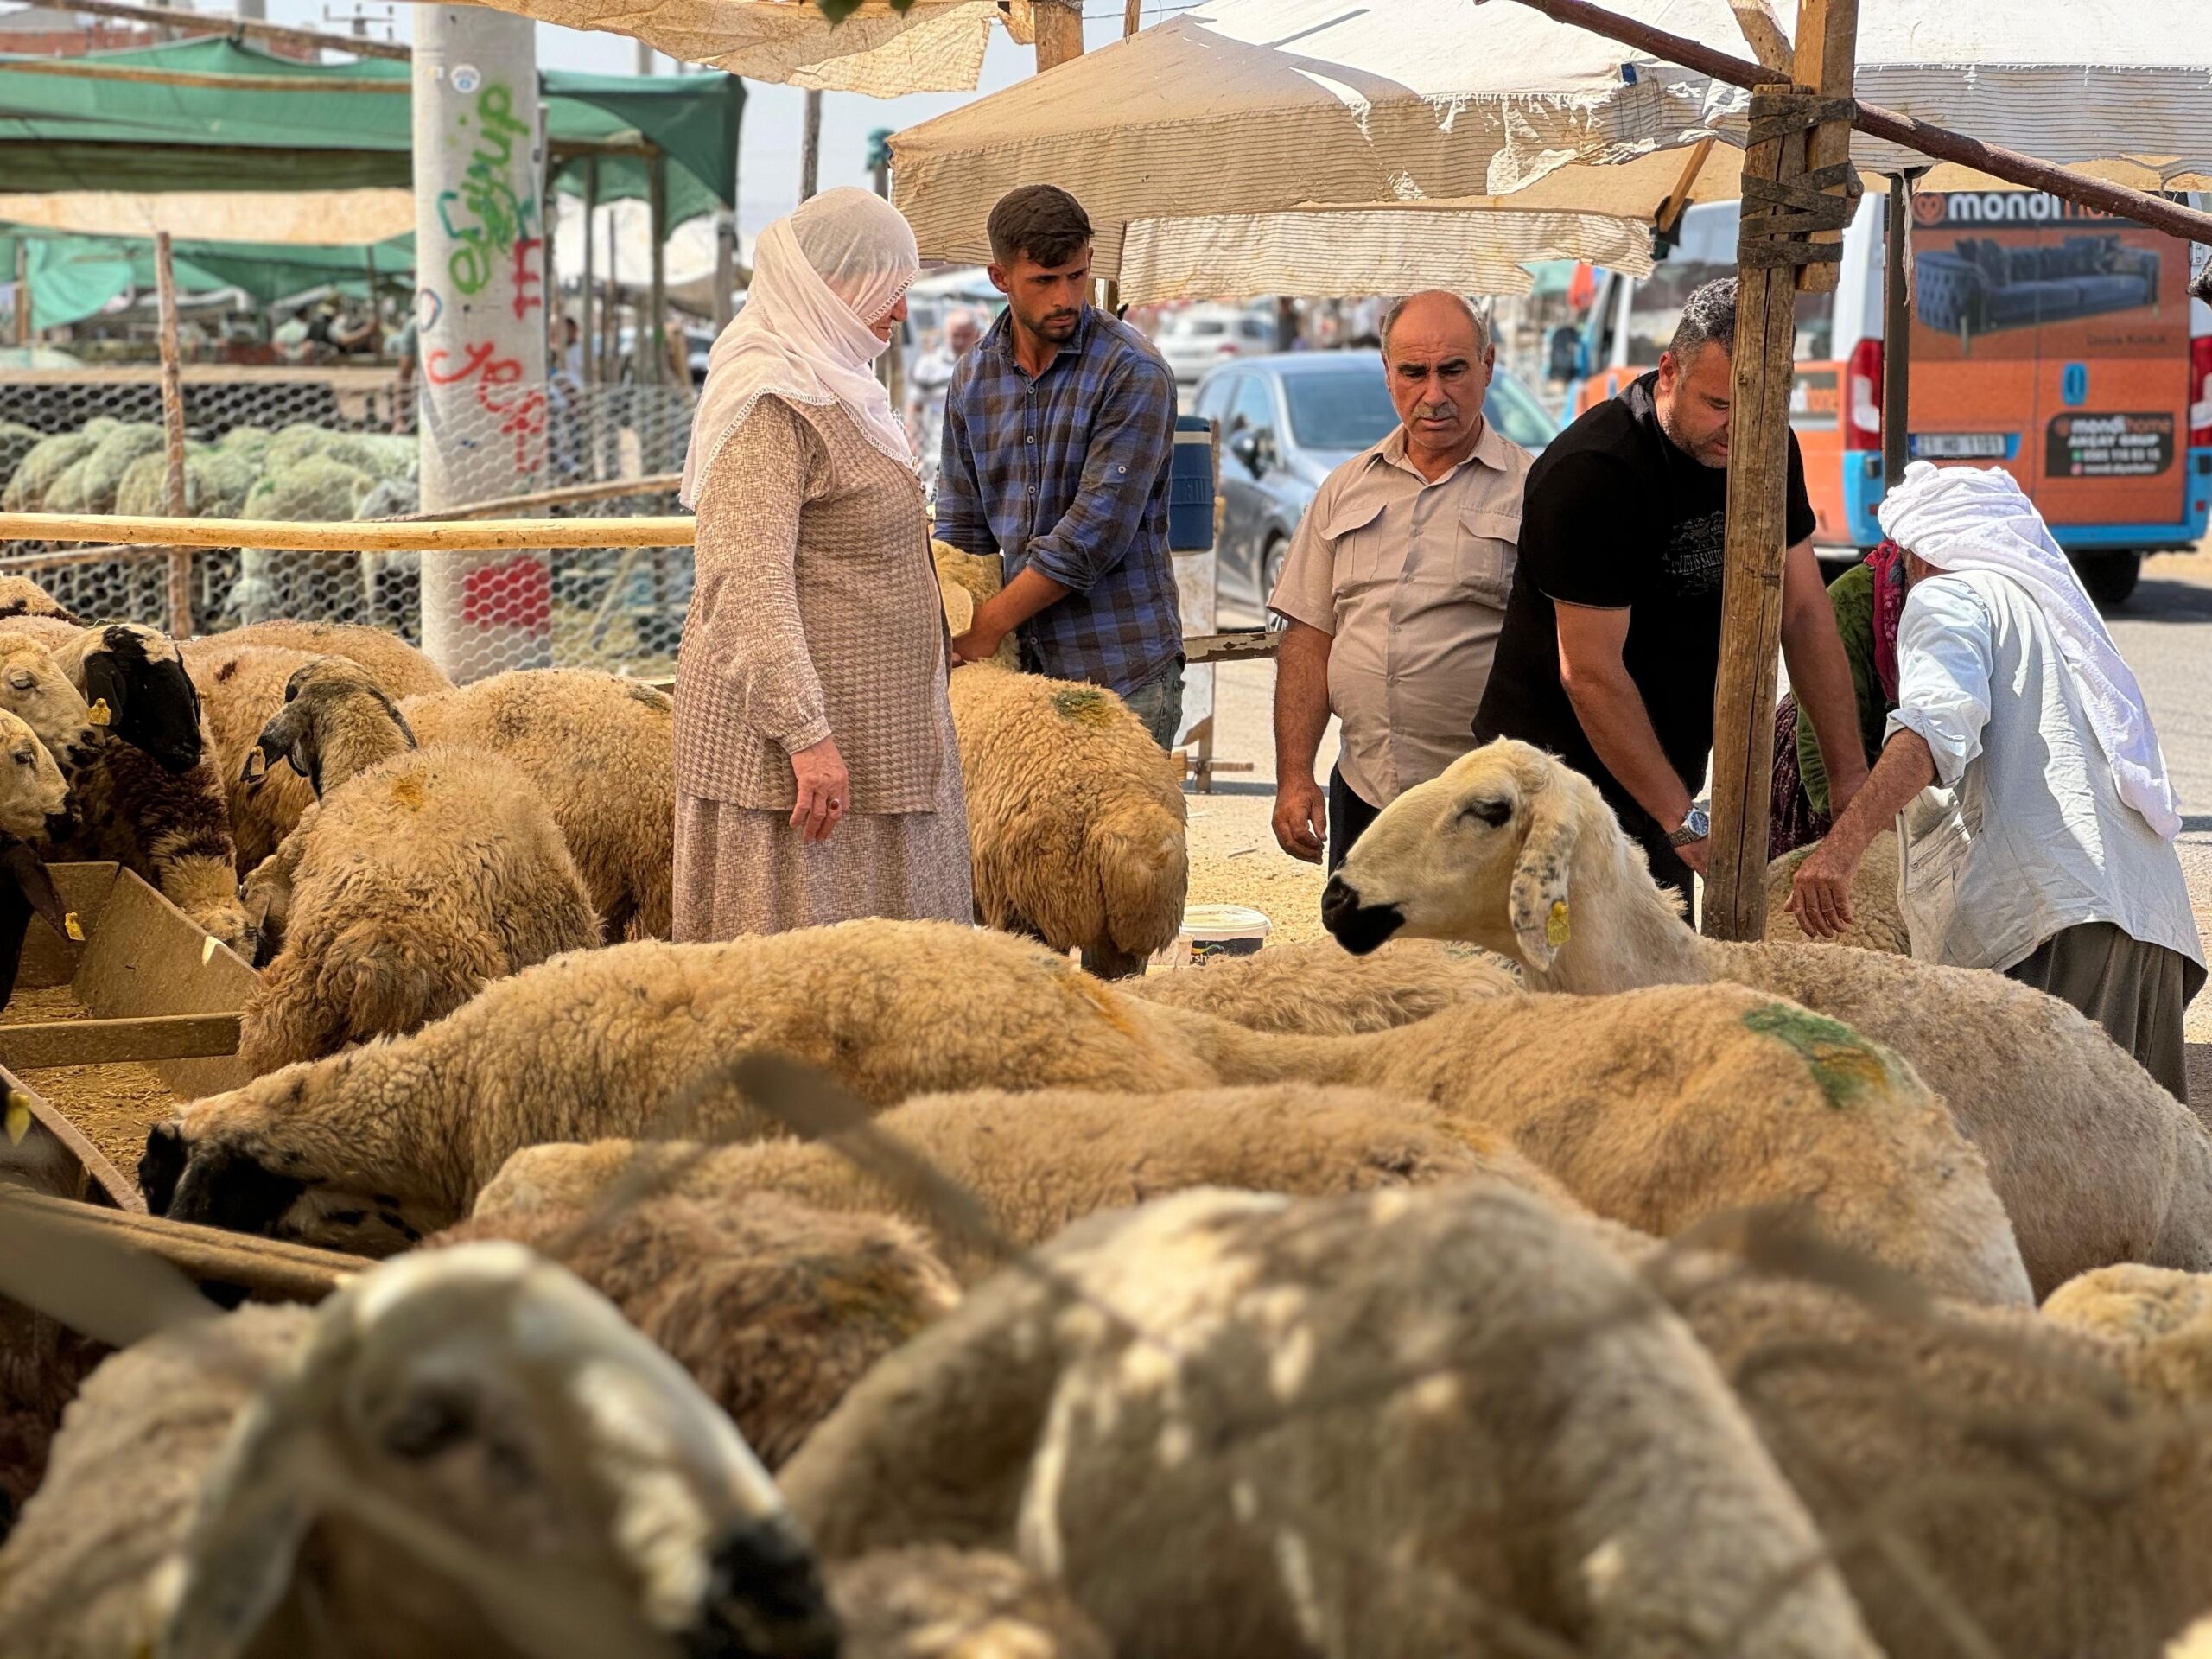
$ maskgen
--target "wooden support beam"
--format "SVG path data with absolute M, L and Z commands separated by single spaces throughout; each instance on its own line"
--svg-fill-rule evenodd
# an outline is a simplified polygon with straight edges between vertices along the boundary
M 1123 23 L 1123 39 L 1141 31 L 1141 17 L 1143 0 L 1126 0 Z
M 1759 65 L 1772 73 L 1777 79 L 1788 80 L 1793 73 L 1793 53 L 1789 39 L 1773 11 L 1770 0 L 1729 0 L 1738 24 Z
M 412 50 L 406 45 L 359 36 L 269 23 L 264 21 L 216 14 L 188 12 L 170 8 L 124 3 L 120 0 L 83 0 L 83 3 L 72 3 L 67 10 L 92 16 L 156 23 L 181 35 L 230 35 L 279 45 L 332 50 L 357 57 L 410 62 Z
M 1065 0 L 1033 0 L 1036 69 L 1041 73 L 1082 55 L 1084 50 L 1081 5 L 1067 3 Z
M 1671 234 L 1689 204 L 1696 180 L 1703 170 L 1718 140 L 1708 138 L 1700 142 L 1691 149 L 1688 161 L 1669 195 L 1661 204 L 1654 217 L 1655 227 L 1663 233 Z
M 84 1230 L 122 1247 L 156 1256 L 197 1281 L 237 1286 L 257 1296 L 309 1303 L 318 1301 L 372 1264 L 363 1259 L 294 1243 L 98 1206 L 29 1192 L 8 1191 L 0 1201 L 17 1216 L 49 1225 Z
M 1750 257 L 1771 241 L 1761 225 L 1769 213 L 1747 199 L 1744 207 L 1733 367 L 1720 662 L 1715 702 L 1712 830 L 1704 892 L 1703 931 L 1715 939 L 1758 940 L 1764 932 L 1766 851 L 1770 812 L 1772 725 L 1781 623 L 1796 292 L 1794 268 Z M 1754 181 L 1783 183 L 1804 173 L 1808 137 L 1802 130 L 1754 143 L 1746 149 L 1743 175 L 1748 198 Z M 1764 89 L 1752 94 L 1753 130 L 1780 115 L 1789 94 Z
M 315 95 L 361 93 L 407 96 L 412 92 L 410 79 L 373 79 L 353 78 L 321 78 L 305 84 L 294 78 L 272 74 L 241 74 L 163 70 L 143 67 L 89 62 L 79 58 L 45 59 L 16 58 L 0 65 L 0 73 L 48 75 L 88 80 L 163 86 L 204 90 L 311 92 Z
M 1849 99 L 1854 93 L 1856 35 L 1859 0 L 1800 0 L 1795 64 L 1796 83 L 1810 86 L 1823 99 Z M 1846 121 L 1823 123 L 1812 135 L 1808 147 L 1807 170 L 1814 171 L 1850 160 L 1851 125 Z M 1837 285 L 1840 264 L 1834 262 L 1798 267 L 1796 285 L 1797 291 L 1833 293 Z M 1811 239 L 1816 243 L 1839 244 L 1841 232 L 1817 232 Z M 1827 194 L 1844 194 L 1842 186 Z
M 2186 240 L 2212 244 L 2212 214 L 2051 163 L 1862 101 L 1858 104 L 1853 124 L 1860 132 L 1922 154 L 2120 217 Z M 1512 0 L 1566 24 L 1579 27 L 1730 84 L 1751 88 L 1770 83 L 1773 76 L 1761 67 L 1697 41 L 1614 13 L 1587 0 Z
M 237 1053 L 240 1017 L 234 1012 L 37 1022 L 0 1027 L 0 1065 L 16 1073 L 52 1067 L 220 1057 Z
M 1885 491 L 1899 482 L 1910 461 L 1910 391 L 1911 367 L 1912 275 L 1906 257 L 1910 232 L 1911 181 L 1902 175 L 1891 175 L 1887 199 L 1885 250 L 1885 289 L 1884 375 L 1881 411 Z
M 389 550 L 473 551 L 561 548 L 692 546 L 696 523 L 690 516 L 405 523 L 367 522 L 298 523 L 255 520 L 83 515 L 0 513 L 0 540 L 112 543 L 147 546 L 251 547 L 286 550 L 334 552 Z
M 167 231 L 157 231 L 155 238 L 161 384 L 167 467 L 164 506 L 170 518 L 184 517 L 188 510 L 185 459 L 185 413 L 181 392 L 181 350 L 171 237 Z M 174 638 L 188 638 L 192 632 L 190 612 L 191 554 L 188 549 L 173 548 L 168 550 L 168 630 Z

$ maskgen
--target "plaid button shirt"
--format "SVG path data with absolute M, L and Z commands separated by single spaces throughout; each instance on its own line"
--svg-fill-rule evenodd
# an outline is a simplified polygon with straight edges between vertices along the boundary
M 1128 692 L 1181 658 L 1181 629 L 1166 531 L 1176 405 L 1173 376 L 1141 334 L 1088 306 L 1073 337 L 1033 381 L 1017 362 L 1004 314 L 957 368 L 945 400 L 934 535 L 970 554 L 1000 553 L 1008 582 L 1029 565 L 1071 591 L 1019 628 L 1025 667 Z

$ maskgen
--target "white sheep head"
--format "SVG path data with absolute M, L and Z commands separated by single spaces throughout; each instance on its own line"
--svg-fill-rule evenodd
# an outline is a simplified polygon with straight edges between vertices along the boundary
M 1611 813 L 1589 781 L 1528 743 L 1500 739 L 1463 756 L 1438 778 L 1408 790 L 1388 805 L 1352 848 L 1322 896 L 1323 923 L 1346 949 L 1364 955 L 1395 936 L 1469 941 L 1513 957 L 1538 971 L 1548 969 L 1572 931 L 1571 877 L 1586 841 L 1600 846 L 1622 842 L 1616 824 L 1607 837 L 1586 836 L 1598 814 L 1611 824 Z
M 240 1659 L 312 1570 L 329 1582 L 321 1604 L 305 1611 L 326 1618 L 395 1617 L 429 1607 L 456 1650 L 494 1650 L 527 1656 L 715 1654 L 829 1659 L 838 1639 L 812 1560 L 772 1481 L 730 1423 L 683 1370 L 592 1289 L 517 1244 L 481 1243 L 390 1262 L 334 1294 L 288 1363 L 262 1382 L 200 1494 L 179 1569 L 166 1577 L 162 1659 Z M 390 1599 L 385 1605 L 338 1605 L 348 1592 Z
M 73 775 L 94 760 L 100 740 L 85 699 L 44 647 L 25 635 L 0 632 L 0 709 L 20 718 L 35 732 L 56 761 Z
M 0 709 L 0 753 L 4 753 L 5 781 L 0 784 L 0 833 L 28 841 L 44 834 L 60 839 L 72 829 L 67 784 L 54 760 L 32 728 L 15 715 Z

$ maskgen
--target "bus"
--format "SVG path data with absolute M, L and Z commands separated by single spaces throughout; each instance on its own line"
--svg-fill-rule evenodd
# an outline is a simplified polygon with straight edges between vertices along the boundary
M 2095 599 L 2116 604 L 2133 590 L 2144 553 L 2195 547 L 2212 516 L 2212 310 L 2189 297 L 2190 247 L 2179 240 L 2035 191 L 1917 193 L 1912 200 L 1911 457 L 2006 467 L 2032 496 Z M 1885 202 L 1871 192 L 1845 232 L 1837 291 L 1799 296 L 1792 407 L 1824 559 L 1850 561 L 1881 540 L 1874 510 L 1882 497 L 1883 280 Z M 1739 211 L 1734 202 L 1692 207 L 1683 216 L 1674 247 L 1645 279 L 1605 275 L 1580 340 L 1571 406 L 1580 412 L 1656 365 L 1692 289 L 1733 271 Z

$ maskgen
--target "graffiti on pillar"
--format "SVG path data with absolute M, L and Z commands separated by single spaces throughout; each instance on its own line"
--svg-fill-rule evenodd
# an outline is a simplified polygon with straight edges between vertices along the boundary
M 480 408 L 499 422 L 498 431 L 514 439 L 516 472 L 534 474 L 542 464 L 543 439 L 547 428 L 547 401 L 543 387 L 523 385 L 523 365 L 514 357 L 498 355 L 498 347 L 488 341 L 464 345 L 457 354 L 443 347 L 433 347 L 423 359 L 423 377 L 434 387 L 467 386 Z
M 530 177 L 531 156 L 526 146 L 517 167 L 517 140 L 529 140 L 531 129 L 513 114 L 512 91 L 501 82 L 482 85 L 474 100 L 473 113 L 458 117 L 461 124 L 474 130 L 470 161 L 460 188 L 442 193 L 437 204 L 442 227 L 455 245 L 448 257 L 448 270 L 456 289 L 466 297 L 480 294 L 500 272 L 502 261 L 530 232 L 536 216 L 534 181 Z
M 519 321 L 532 308 L 543 309 L 543 303 L 537 255 L 543 245 L 542 238 L 524 237 L 518 239 L 513 249 L 512 279 L 515 291 L 512 301 L 513 316 Z

